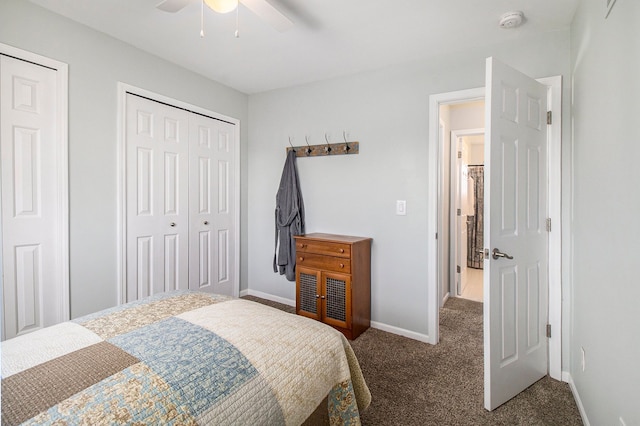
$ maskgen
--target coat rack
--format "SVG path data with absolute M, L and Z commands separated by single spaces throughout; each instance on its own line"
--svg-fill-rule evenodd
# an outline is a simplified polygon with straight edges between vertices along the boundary
M 290 146 L 286 148 L 287 153 L 293 149 L 296 153 L 296 157 L 311 157 L 318 156 L 341 155 L 350 155 L 359 153 L 359 141 L 354 141 L 350 142 L 346 141 L 346 136 L 343 131 L 344 142 L 338 143 L 330 143 L 326 134 L 325 135 L 326 144 L 310 145 L 307 137 L 305 137 L 306 145 L 300 146 L 293 146 L 290 137 L 289 142 Z

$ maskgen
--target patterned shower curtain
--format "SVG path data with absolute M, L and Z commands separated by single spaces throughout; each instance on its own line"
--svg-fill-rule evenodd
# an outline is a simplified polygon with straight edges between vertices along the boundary
M 483 269 L 483 260 L 484 256 L 482 252 L 483 248 L 483 235 L 484 189 L 484 169 L 483 165 L 477 165 L 473 166 L 468 166 L 468 177 L 474 180 L 474 204 L 473 215 L 467 216 L 467 266 L 472 268 Z

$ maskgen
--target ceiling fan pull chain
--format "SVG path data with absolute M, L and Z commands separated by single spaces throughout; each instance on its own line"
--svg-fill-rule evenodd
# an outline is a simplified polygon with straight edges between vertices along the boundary
M 201 3 L 201 27 L 200 36 L 201 38 L 204 37 L 204 0 L 202 0 Z

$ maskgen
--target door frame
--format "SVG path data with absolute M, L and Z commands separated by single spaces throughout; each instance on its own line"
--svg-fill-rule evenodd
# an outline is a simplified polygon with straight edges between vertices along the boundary
M 59 61 L 5 44 L 0 43 L 0 53 L 21 60 L 51 69 L 56 72 L 56 109 L 57 113 L 56 122 L 56 157 L 57 173 L 56 178 L 57 182 L 56 205 L 56 225 L 54 230 L 56 251 L 57 256 L 55 260 L 57 275 L 58 291 L 61 296 L 57 310 L 59 322 L 68 321 L 70 317 L 70 272 L 69 233 L 69 175 L 68 146 L 69 142 L 68 133 L 68 64 Z M 3 306 L 3 273 L 0 261 L 0 306 Z M 4 341 L 4 327 L 2 327 L 2 338 Z M 0 225 L 0 241 L 2 241 L 2 234 Z
M 562 92 L 562 76 L 554 76 L 536 80 L 548 87 L 548 110 L 553 112 L 552 124 L 548 126 L 548 179 L 549 215 L 552 225 L 552 230 L 549 234 L 549 306 L 548 322 L 553 330 L 549 339 L 548 371 L 551 377 L 557 380 L 562 380 L 562 282 L 561 269 L 562 263 L 561 178 Z M 442 167 L 444 148 L 439 133 L 439 105 L 462 103 L 485 99 L 485 87 L 429 95 L 429 103 L 428 189 L 427 200 L 428 207 L 427 216 L 428 253 L 427 262 L 427 296 L 428 310 L 427 327 L 428 333 L 427 343 L 437 344 L 439 340 L 439 311 L 443 276 L 438 275 L 438 267 L 444 255 L 442 240 L 437 237 L 443 234 L 442 205 L 444 201 Z
M 181 109 L 213 118 L 228 122 L 234 125 L 234 177 L 235 183 L 233 188 L 235 213 L 234 218 L 234 263 L 232 267 L 234 271 L 234 281 L 232 285 L 234 298 L 239 296 L 240 274 L 240 143 L 240 120 L 160 94 L 125 83 L 119 81 L 117 85 L 118 97 L 118 105 L 117 178 L 117 293 L 118 304 L 126 303 L 126 269 L 127 261 L 126 238 L 126 210 L 127 204 L 126 195 L 126 95 L 129 93 L 143 97 Z
M 451 260 L 457 258 L 456 246 L 461 235 L 458 235 L 457 228 L 451 225 L 457 218 L 456 206 L 456 201 L 450 196 L 449 243 L 449 256 Z M 485 135 L 485 128 L 477 128 L 473 129 L 450 130 L 450 154 L 457 150 L 457 138 L 468 136 Z M 458 171 L 457 156 L 450 155 L 450 174 L 449 178 L 450 184 L 450 193 L 454 194 L 451 184 L 455 173 L 459 179 L 460 169 Z M 450 279 L 448 288 L 450 297 L 458 297 L 457 290 L 455 284 L 455 280 Z M 457 273 L 455 262 L 450 262 L 449 275 L 451 278 Z M 461 257 L 460 262 L 466 262 Z M 465 242 L 460 241 L 460 244 L 464 244 Z M 456 196 L 460 196 L 456 191 Z

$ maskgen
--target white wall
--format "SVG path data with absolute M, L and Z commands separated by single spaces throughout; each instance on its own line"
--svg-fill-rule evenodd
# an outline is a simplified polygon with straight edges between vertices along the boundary
M 485 57 L 492 55 L 533 76 L 568 75 L 570 60 L 569 29 L 528 39 L 515 45 L 511 43 L 465 52 L 457 52 L 428 61 L 249 96 L 249 288 L 291 300 L 295 298 L 295 284 L 272 272 L 275 195 L 285 157 L 288 136 L 293 136 L 297 144 L 303 143 L 306 134 L 312 143 L 322 142 L 324 133 L 328 132 L 338 140 L 343 129 L 349 129 L 352 139 L 360 141 L 360 155 L 325 158 L 301 158 L 298 163 L 307 216 L 308 231 L 319 231 L 372 237 L 372 320 L 422 334 L 427 334 L 427 191 L 428 97 L 433 94 L 484 86 Z M 395 202 L 399 199 L 407 200 L 407 216 L 395 216 Z
M 469 161 L 470 165 L 484 165 L 484 135 L 475 135 L 473 136 L 469 136 L 464 138 L 467 143 L 468 141 Z
M 638 164 L 640 156 L 640 134 L 637 123 L 640 112 L 640 39 L 638 32 L 640 1 L 618 0 L 607 20 L 604 16 L 604 2 L 599 0 L 585 0 L 580 3 L 572 28 L 573 104 L 573 191 L 573 289 L 572 293 L 571 376 L 590 425 L 619 425 L 620 416 L 629 425 L 640 425 L 640 308 L 640 283 L 638 279 L 638 256 L 640 252 L 640 221 L 636 218 L 640 207 Z M 583 373 L 581 366 L 581 347 L 585 350 L 586 369 Z
M 241 123 L 242 190 L 241 201 L 242 216 L 241 221 L 242 246 L 241 263 L 246 272 L 246 146 L 247 96 L 243 94 L 139 50 L 122 42 L 49 12 L 26 1 L 14 0 L 1 0 L 0 5 L 0 42 L 58 60 L 69 64 L 70 267 L 71 317 L 75 317 L 116 305 L 116 238 L 117 90 L 117 82 L 123 82 L 239 119 Z M 246 283 L 246 273 L 241 273 L 242 278 Z

